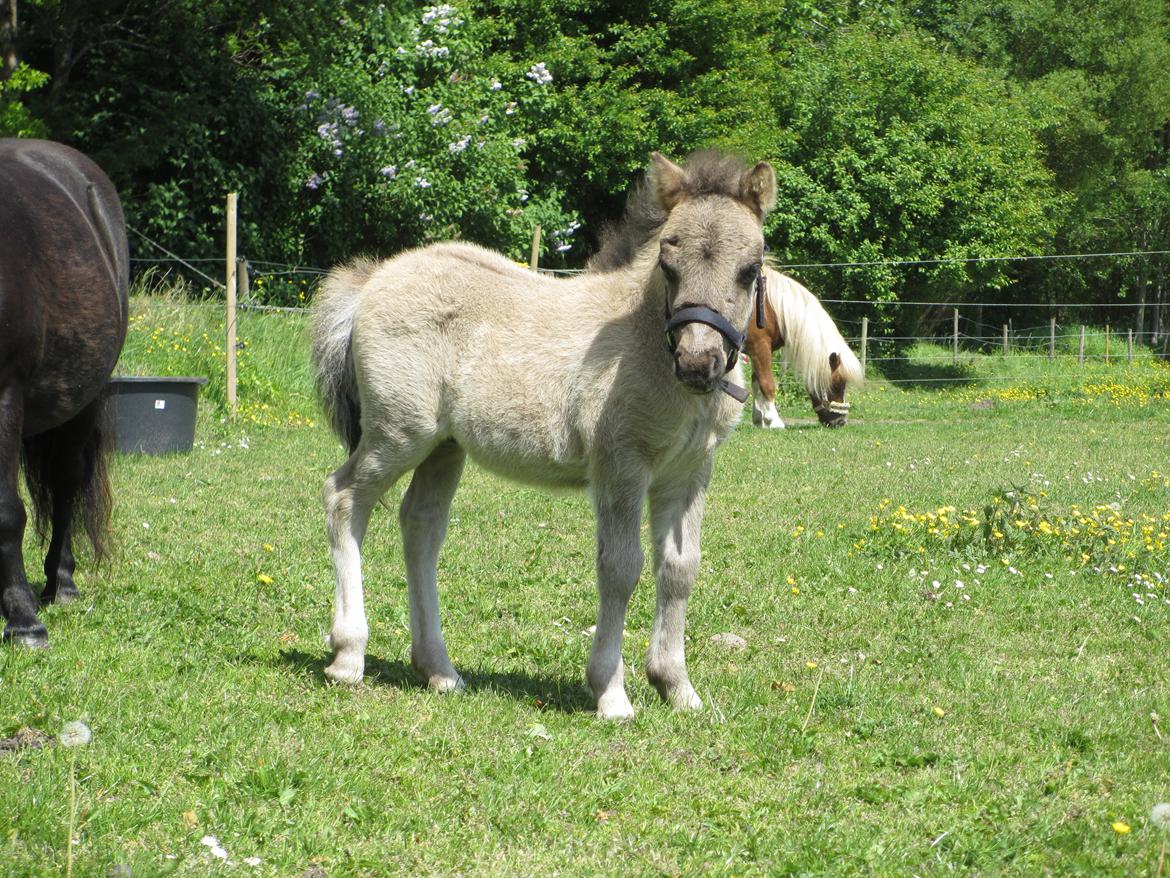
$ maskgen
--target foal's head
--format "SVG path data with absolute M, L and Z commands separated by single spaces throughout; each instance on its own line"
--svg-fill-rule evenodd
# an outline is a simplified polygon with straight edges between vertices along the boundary
M 763 263 L 762 219 L 776 200 L 776 182 L 773 168 L 764 161 L 746 169 L 738 159 L 717 153 L 698 153 L 683 168 L 657 153 L 653 153 L 649 180 L 665 218 L 659 237 L 659 269 L 665 283 L 667 313 L 680 321 L 669 331 L 676 375 L 685 386 L 697 392 L 709 392 L 719 387 L 722 376 L 734 366 L 738 351 L 733 335 L 745 332 L 753 310 L 755 284 Z

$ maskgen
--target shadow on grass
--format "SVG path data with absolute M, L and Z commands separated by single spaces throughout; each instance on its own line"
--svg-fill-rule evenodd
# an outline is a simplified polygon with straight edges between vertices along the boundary
M 884 377 L 906 389 L 932 390 L 974 385 L 980 383 L 980 377 L 972 372 L 969 365 L 932 362 L 911 362 L 896 363 L 884 369 Z
M 583 683 L 553 676 L 459 668 L 468 692 L 486 692 L 505 696 L 541 707 L 565 713 L 592 712 L 595 708 L 594 699 Z M 421 689 L 425 687 L 408 663 L 398 660 L 384 660 L 372 655 L 366 655 L 364 682 L 374 685 L 383 685 L 399 689 Z M 332 658 L 329 653 L 310 654 L 299 650 L 285 650 L 280 653 L 279 661 L 288 667 L 311 674 L 323 686 L 330 682 L 323 671 Z

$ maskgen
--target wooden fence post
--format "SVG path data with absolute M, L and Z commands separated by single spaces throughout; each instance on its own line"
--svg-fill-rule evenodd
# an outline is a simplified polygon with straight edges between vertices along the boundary
M 538 267 L 542 229 L 539 223 L 534 228 L 533 232 L 530 257 L 530 269 L 536 271 Z
M 957 365 L 958 360 L 959 338 L 959 311 L 956 307 L 953 311 L 953 348 L 952 357 L 953 365 Z
M 1110 342 L 1111 328 L 1108 322 L 1105 327 L 1105 363 L 1109 365 L 1110 359 Z
M 1078 365 L 1083 365 L 1084 361 L 1085 343 L 1085 327 L 1082 323 L 1080 327 L 1080 335 L 1078 359 Z
M 236 309 L 237 287 L 236 261 L 237 245 L 237 193 L 231 191 L 227 196 L 226 274 L 226 310 L 226 370 L 227 396 L 232 417 L 237 414 Z
M 1127 362 L 1132 363 L 1133 359 L 1133 329 L 1127 329 Z
M 865 375 L 867 358 L 868 316 L 862 316 L 861 341 L 861 347 L 860 358 L 863 376 Z
M 1051 317 L 1050 320 L 1049 359 L 1055 359 L 1056 317 Z
M 1009 328 L 1008 324 L 1003 324 L 1002 329 L 1002 352 L 1005 357 L 1009 351 Z
M 249 267 L 246 258 L 242 257 L 237 257 L 237 271 L 238 303 L 247 303 L 250 299 L 250 284 Z

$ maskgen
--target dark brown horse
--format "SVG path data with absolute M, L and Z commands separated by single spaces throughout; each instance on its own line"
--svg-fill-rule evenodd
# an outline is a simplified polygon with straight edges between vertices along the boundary
M 105 421 L 105 390 L 127 331 L 129 258 L 123 215 L 117 193 L 105 174 L 89 159 L 67 146 L 44 141 L 0 139 L 0 606 L 7 621 L 2 637 L 33 647 L 47 644 L 47 632 L 37 615 L 37 602 L 26 577 L 21 544 L 27 517 L 17 486 L 22 463 L 39 534 L 50 535 L 41 602 L 67 601 L 77 597 L 71 541 L 74 522 L 83 525 L 99 558 L 108 529 L 110 498 L 104 458 L 112 437 Z

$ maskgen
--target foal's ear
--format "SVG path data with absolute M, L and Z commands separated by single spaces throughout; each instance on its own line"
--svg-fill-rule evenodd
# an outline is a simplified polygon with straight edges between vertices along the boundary
M 774 170 L 769 163 L 761 161 L 742 175 L 740 183 L 741 197 L 761 218 L 776 204 L 776 179 Z
M 682 201 L 685 193 L 686 174 L 683 168 L 668 159 L 655 150 L 651 155 L 651 163 L 648 173 L 651 184 L 654 188 L 659 204 L 663 210 L 669 213 L 678 203 Z

